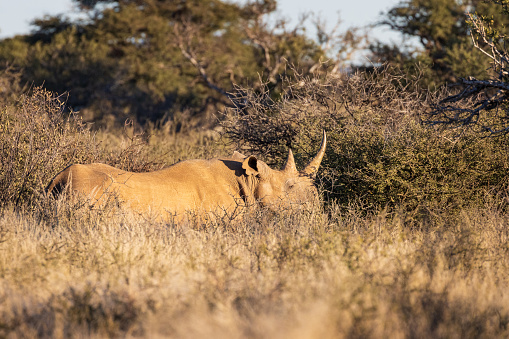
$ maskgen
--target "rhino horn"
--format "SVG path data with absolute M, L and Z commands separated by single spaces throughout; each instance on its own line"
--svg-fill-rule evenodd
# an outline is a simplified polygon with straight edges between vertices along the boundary
M 285 172 L 297 172 L 297 170 L 293 154 L 290 148 L 289 152 L 288 157 L 285 164 L 284 169 Z
M 306 175 L 310 176 L 311 177 L 315 177 L 323 157 L 325 153 L 326 145 L 326 134 L 324 130 L 323 132 L 323 136 L 320 148 L 317 154 L 316 155 L 309 163 L 304 169 L 302 172 Z

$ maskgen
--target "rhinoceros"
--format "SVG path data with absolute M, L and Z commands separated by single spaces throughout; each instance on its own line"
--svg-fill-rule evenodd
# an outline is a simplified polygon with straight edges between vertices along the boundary
M 46 189 L 46 193 L 56 195 L 65 191 L 84 196 L 93 204 L 100 204 L 113 196 L 119 200 L 122 205 L 137 213 L 155 215 L 165 220 L 172 219 L 182 220 L 189 212 L 197 214 L 233 213 L 241 206 L 259 205 L 275 210 L 294 204 L 300 204 L 315 200 L 319 195 L 313 182 L 325 152 L 326 144 L 326 135 L 324 131 L 320 148 L 316 155 L 303 170 L 298 172 L 291 149 L 289 151 L 285 166 L 282 170 L 273 170 L 264 162 L 253 156 L 245 156 L 236 151 L 231 157 L 206 160 L 187 160 L 157 171 L 138 173 L 124 171 L 102 163 L 82 164 L 72 164 L 56 175 Z

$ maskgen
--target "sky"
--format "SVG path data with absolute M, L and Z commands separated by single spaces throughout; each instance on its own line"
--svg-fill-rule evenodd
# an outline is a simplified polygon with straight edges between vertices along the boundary
M 290 19 L 290 24 L 296 24 L 301 13 L 312 11 L 326 20 L 331 28 L 338 21 L 338 12 L 342 22 L 339 30 L 344 30 L 352 26 L 361 26 L 373 23 L 380 19 L 380 12 L 385 11 L 397 4 L 400 0 L 338 0 L 334 1 L 328 0 L 278 0 L 278 15 Z M 12 37 L 17 34 L 25 34 L 30 32 L 30 22 L 35 18 L 39 18 L 45 15 L 70 14 L 73 10 L 73 4 L 71 0 L 0 0 L 0 38 Z M 383 28 L 377 28 L 372 32 L 376 38 L 386 41 L 397 41 L 397 35 Z

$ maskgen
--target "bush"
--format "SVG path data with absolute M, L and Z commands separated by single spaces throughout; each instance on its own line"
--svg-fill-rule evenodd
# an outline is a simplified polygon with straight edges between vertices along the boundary
M 74 162 L 90 162 L 97 159 L 97 145 L 92 134 L 75 113 L 65 113 L 65 106 L 62 98 L 37 86 L 29 93 L 17 94 L 17 100 L 6 100 L 1 103 L 0 110 L 0 206 L 11 203 L 18 205 L 22 204 L 30 205 L 56 173 Z
M 78 163 L 102 162 L 124 170 L 138 172 L 157 170 L 181 160 L 193 158 L 208 158 L 217 156 L 225 152 L 223 145 L 217 143 L 217 134 L 210 131 L 193 131 L 185 133 L 176 133 L 171 122 L 157 128 L 150 125 L 144 131 L 130 121 L 126 122 L 124 129 L 102 130 L 92 132 L 82 120 L 78 112 L 69 112 L 62 97 L 41 87 L 37 87 L 30 90 L 22 89 L 16 82 L 17 77 L 15 72 L 4 72 L 0 77 L 0 84 L 11 84 L 2 88 L 6 90 L 0 93 L 0 207 L 10 204 L 26 207 L 32 205 L 55 175 L 71 164 Z
M 271 156 L 273 163 L 282 164 L 290 147 L 301 167 L 317 150 L 323 129 L 327 131 L 328 139 L 327 151 L 318 176 L 318 182 L 322 184 L 327 201 L 335 200 L 345 207 L 354 202 L 372 210 L 400 206 L 412 210 L 424 208 L 453 209 L 472 204 L 482 204 L 486 197 L 495 194 L 502 194 L 507 186 L 506 174 L 509 168 L 508 140 L 504 139 L 483 139 L 472 133 L 466 132 L 459 137 L 456 131 L 442 131 L 423 126 L 419 117 L 428 110 L 429 105 L 438 94 L 424 96 L 415 85 L 416 79 L 409 79 L 392 69 L 383 69 L 373 73 L 359 73 L 349 76 L 329 74 L 325 76 L 312 78 L 299 76 L 294 79 L 287 79 L 287 89 L 278 100 L 272 100 L 263 94 L 254 93 L 248 89 L 241 89 L 242 97 L 237 98 L 250 104 L 230 111 L 223 124 L 225 134 L 240 147 L 258 153 Z

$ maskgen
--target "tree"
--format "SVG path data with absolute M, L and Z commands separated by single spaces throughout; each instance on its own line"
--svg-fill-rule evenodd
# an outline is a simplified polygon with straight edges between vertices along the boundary
M 479 50 L 471 48 L 470 27 L 466 22 L 466 13 L 474 11 L 488 17 L 493 17 L 498 23 L 509 23 L 509 18 L 502 16 L 495 4 L 480 0 L 404 0 L 387 12 L 380 24 L 388 26 L 393 30 L 400 32 L 408 40 L 404 47 L 382 43 L 372 45 L 371 50 L 378 62 L 396 64 L 406 69 L 410 72 L 423 72 L 423 83 L 430 87 L 437 87 L 445 83 L 454 83 L 458 78 L 469 75 L 478 77 L 484 75 L 489 67 L 489 61 L 484 58 Z M 420 65 L 416 70 L 415 65 Z
M 492 66 L 491 76 L 480 80 L 473 76 L 460 78 L 456 85 L 459 89 L 455 94 L 447 96 L 435 106 L 428 123 L 434 125 L 458 126 L 475 128 L 480 132 L 490 135 L 505 135 L 509 133 L 509 53 L 506 48 L 509 39 L 505 25 L 491 17 L 476 13 L 470 13 L 468 23 L 472 30 L 472 36 L 473 46 L 484 55 L 485 59 L 491 62 Z M 509 19 L 509 0 L 489 0 L 498 6 L 499 12 Z
M 243 5 L 217 0 L 167 1 L 147 0 L 74 0 L 87 19 L 72 20 L 57 16 L 34 20 L 36 29 L 32 34 L 0 41 L 0 64 L 8 63 L 23 69 L 23 79 L 57 92 L 69 91 L 68 104 L 84 113 L 88 120 L 113 118 L 122 122 L 128 116 L 141 122 L 171 119 L 176 112 L 190 112 L 191 117 L 199 117 L 202 121 L 225 105 L 229 105 L 234 84 L 258 86 L 267 79 L 273 96 L 280 91 L 282 77 L 290 75 L 293 69 L 285 65 L 292 64 L 306 74 L 326 55 L 321 46 L 306 36 L 303 22 L 290 29 L 283 19 L 270 26 L 265 17 L 276 9 L 276 0 L 260 0 Z

